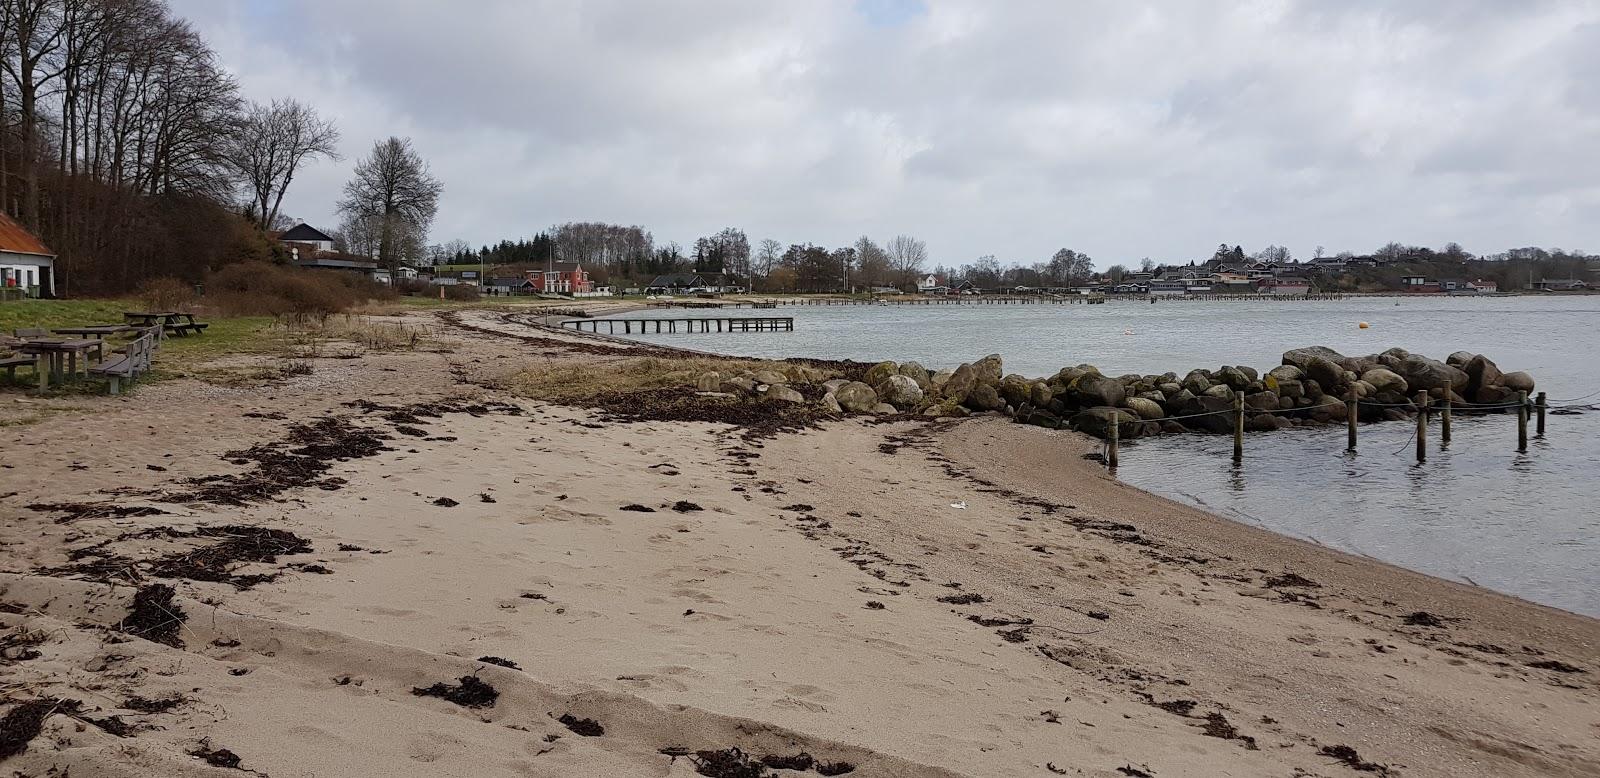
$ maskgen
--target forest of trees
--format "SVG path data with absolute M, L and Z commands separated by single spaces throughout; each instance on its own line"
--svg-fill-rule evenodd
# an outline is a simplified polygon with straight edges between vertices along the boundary
M 247 103 L 206 42 L 160 0 L 0 0 L 0 206 L 56 251 L 56 291 L 62 294 L 122 293 L 149 279 L 167 276 L 195 282 L 222 265 L 238 261 L 284 259 L 266 231 L 287 226 L 279 207 L 298 170 L 320 158 L 337 159 L 338 130 L 308 107 L 287 99 L 263 105 Z M 388 139 L 360 164 L 346 194 L 346 210 L 364 230 L 358 250 L 389 262 L 419 258 L 440 189 L 406 140 Z

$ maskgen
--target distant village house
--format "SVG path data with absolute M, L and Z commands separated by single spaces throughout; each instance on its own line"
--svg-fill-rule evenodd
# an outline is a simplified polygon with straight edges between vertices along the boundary
M 2 211 L 0 211 L 0 288 L 8 290 L 21 290 L 21 294 L 33 297 L 55 297 L 54 255 L 39 239 Z

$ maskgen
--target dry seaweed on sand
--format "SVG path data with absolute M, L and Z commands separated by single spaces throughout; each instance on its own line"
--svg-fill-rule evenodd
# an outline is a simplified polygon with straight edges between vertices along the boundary
M 160 697 L 150 698 L 135 696 L 129 698 L 121 703 L 120 707 L 141 713 L 150 714 L 164 713 L 188 701 L 186 697 L 179 693 L 175 692 Z
M 26 751 L 29 742 L 39 734 L 46 719 L 55 712 L 76 711 L 77 702 L 65 699 L 38 699 L 21 703 L 5 713 L 0 719 L 0 762 Z
M 1410 626 L 1435 627 L 1445 627 L 1446 623 L 1449 619 L 1435 615 L 1425 611 L 1418 611 L 1405 615 L 1402 619 L 1403 624 Z
M 672 510 L 682 513 L 703 511 L 704 509 L 699 505 L 690 501 L 678 500 L 672 506 Z
M 1216 712 L 1211 712 L 1204 717 L 1204 722 L 1201 726 L 1202 733 L 1208 736 L 1222 739 L 1237 740 L 1241 742 L 1247 750 L 1259 750 L 1254 737 L 1241 734 L 1226 718 L 1223 714 Z
M 1365 772 L 1374 773 L 1380 776 L 1390 776 L 1394 774 L 1387 765 L 1366 761 L 1362 759 L 1354 748 L 1347 745 L 1324 746 L 1318 750 L 1319 754 L 1333 759 L 1358 772 Z
M 570 713 L 565 713 L 556 719 L 561 724 L 574 733 L 586 737 L 598 737 L 603 735 L 605 731 L 603 726 L 593 719 L 576 717 Z
M 1311 588 L 1320 588 L 1320 584 L 1293 572 L 1286 572 L 1281 574 L 1268 577 L 1265 582 L 1266 588 L 1292 587 Z
M 602 410 L 610 420 L 629 422 L 660 421 L 676 421 L 722 423 L 742 428 L 746 438 L 770 437 L 780 433 L 795 432 L 816 427 L 819 422 L 832 416 L 823 407 L 806 404 L 775 403 L 754 397 L 700 394 L 688 386 L 628 391 L 605 391 L 573 403 Z
M 187 753 L 204 761 L 208 764 L 217 767 L 235 769 L 241 769 L 242 758 L 227 748 L 212 748 L 210 741 L 205 739 Z
M 768 778 L 771 774 L 762 763 L 753 759 L 736 747 L 719 750 L 702 750 L 689 757 L 697 773 L 708 778 Z
M 1586 669 L 1557 660 L 1536 660 L 1538 661 L 1528 662 L 1527 666 L 1539 669 L 1543 669 L 1563 673 L 1586 673 Z
M 284 441 L 224 453 L 224 458 L 237 465 L 254 465 L 244 473 L 196 477 L 185 481 L 193 490 L 166 495 L 162 499 L 167 502 L 205 502 L 230 505 L 238 505 L 270 499 L 289 489 L 325 485 L 319 479 L 339 461 L 371 457 L 387 449 L 388 434 L 352 424 L 348 420 L 325 416 L 311 423 L 293 425 Z
M 25 506 L 31 510 L 42 512 L 62 512 L 67 514 L 55 519 L 55 523 L 64 524 L 86 519 L 140 517 L 167 514 L 164 510 L 149 506 L 125 506 L 108 503 L 34 503 Z
M 980 594 L 972 593 L 962 593 L 964 594 L 948 595 L 937 598 L 938 602 L 957 605 L 966 605 L 987 602 L 987 598 Z
M 838 762 L 818 762 L 815 766 L 815 770 L 819 775 L 828 776 L 836 776 L 848 774 L 853 772 L 855 767 L 852 763 L 840 761 Z
M 808 753 L 802 752 L 798 754 L 785 756 L 779 755 L 764 755 L 760 760 L 763 765 L 775 769 L 783 769 L 803 771 L 811 769 L 815 763 L 815 759 Z
M 654 508 L 640 504 L 635 503 L 633 504 L 629 504 L 621 507 L 620 510 L 625 511 L 634 512 L 651 513 L 656 512 Z
M 412 695 L 437 697 L 458 705 L 469 708 L 493 707 L 499 695 L 498 690 L 474 676 L 461 676 L 457 685 L 438 682 L 428 687 L 413 687 Z
M 125 633 L 176 648 L 182 648 L 184 644 L 179 634 L 188 615 L 173 601 L 176 592 L 170 585 L 156 583 L 145 586 L 136 591 L 129 613 L 118 623 L 118 629 Z
M 187 533 L 173 531 L 168 533 L 174 537 L 221 538 L 219 543 L 155 560 L 149 570 L 151 576 L 228 583 L 240 588 L 247 588 L 276 576 L 268 574 L 234 575 L 229 571 L 235 564 L 254 562 L 275 562 L 278 556 L 308 553 L 313 549 L 307 540 L 286 530 L 240 525 L 227 525 L 218 527 L 203 527 Z
M 479 656 L 478 661 L 511 669 L 522 670 L 515 661 L 496 656 Z

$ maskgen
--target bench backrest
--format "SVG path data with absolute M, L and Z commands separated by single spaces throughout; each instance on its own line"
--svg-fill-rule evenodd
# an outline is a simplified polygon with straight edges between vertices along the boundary
M 19 338 L 42 338 L 47 337 L 48 333 L 44 328 L 19 328 L 14 330 L 14 335 Z

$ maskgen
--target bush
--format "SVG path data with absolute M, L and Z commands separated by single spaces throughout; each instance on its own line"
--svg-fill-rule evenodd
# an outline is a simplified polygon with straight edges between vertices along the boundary
M 393 285 L 395 292 L 400 295 L 413 296 L 422 296 L 437 295 L 433 290 L 433 285 L 426 281 L 418 279 L 396 279 Z
M 192 286 L 175 278 L 165 277 L 148 280 L 138 289 L 138 298 L 148 311 L 177 311 L 192 301 L 195 295 Z
M 297 322 L 325 320 L 329 315 L 346 311 L 369 300 L 395 298 L 395 292 L 386 286 L 352 273 L 299 269 L 259 262 L 245 262 L 226 266 L 210 275 L 207 285 L 207 298 L 225 316 L 267 315 Z
M 474 285 L 462 284 L 444 286 L 446 299 L 454 301 L 474 301 L 478 300 L 480 296 L 478 287 Z

